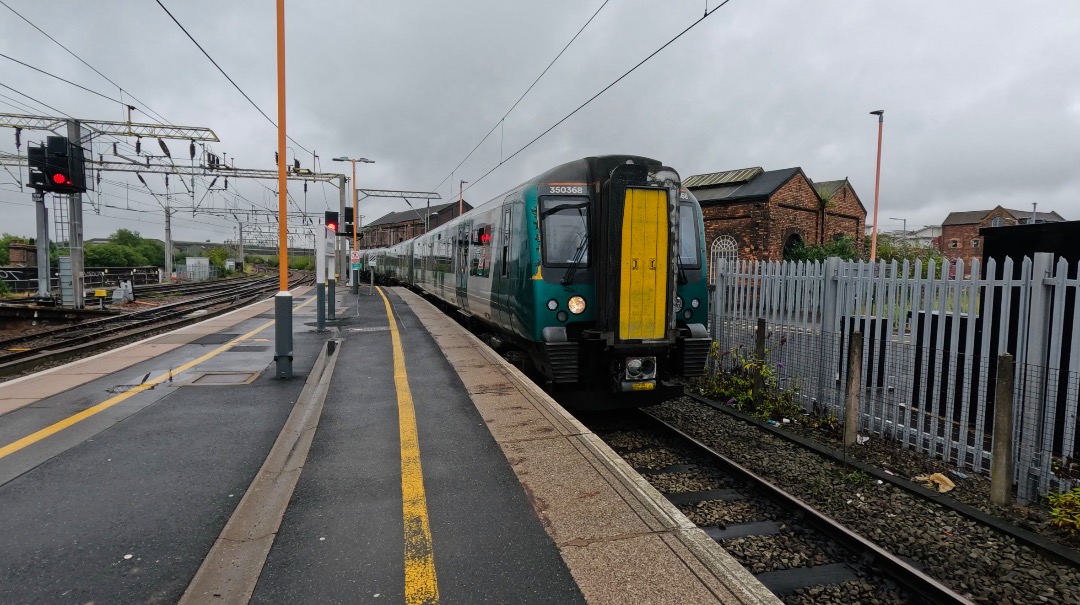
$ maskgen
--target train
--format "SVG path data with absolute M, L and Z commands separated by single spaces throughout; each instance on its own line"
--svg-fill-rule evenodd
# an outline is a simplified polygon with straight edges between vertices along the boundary
M 678 379 L 701 376 L 712 343 L 708 333 L 708 297 L 703 218 L 698 200 L 682 186 L 678 172 L 656 160 L 635 155 L 605 155 L 574 160 L 552 168 L 485 203 L 421 235 L 386 247 L 365 251 L 375 262 L 368 268 L 381 283 L 405 285 L 423 293 L 465 321 L 496 350 L 516 352 L 548 389 L 585 394 L 581 402 L 610 400 L 593 394 L 614 394 L 620 405 L 644 404 L 682 391 Z

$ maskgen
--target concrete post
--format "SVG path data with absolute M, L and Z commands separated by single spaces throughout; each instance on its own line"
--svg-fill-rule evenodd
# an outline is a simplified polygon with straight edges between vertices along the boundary
M 996 378 L 994 420 L 991 466 L 991 501 L 998 506 L 1010 506 L 1013 501 L 1012 491 L 1014 470 L 1013 449 L 1014 414 L 1014 386 L 1015 366 L 1013 356 L 1006 353 L 998 356 Z
M 293 355 L 292 316 L 292 293 L 286 290 L 278 292 L 275 298 L 275 348 L 276 378 L 291 379 L 293 375 L 292 367 Z
M 860 330 L 851 333 L 849 341 L 849 349 L 847 373 L 843 444 L 845 448 L 855 445 L 857 441 L 857 434 L 859 421 L 861 384 L 861 373 L 863 353 L 863 336 Z

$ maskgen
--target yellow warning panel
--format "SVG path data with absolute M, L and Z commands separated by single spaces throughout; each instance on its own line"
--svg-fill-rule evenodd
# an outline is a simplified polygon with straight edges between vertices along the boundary
M 658 339 L 665 337 L 667 300 L 667 251 L 669 230 L 666 189 L 631 189 L 626 190 L 622 232 L 619 333 L 620 339 Z

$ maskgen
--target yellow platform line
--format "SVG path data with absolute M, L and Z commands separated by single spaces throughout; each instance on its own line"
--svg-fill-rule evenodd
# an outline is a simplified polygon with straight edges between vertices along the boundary
M 272 326 L 276 322 L 272 320 L 259 327 L 226 343 L 219 347 L 158 377 L 147 381 L 92 407 L 77 413 L 0 448 L 0 459 L 23 449 L 120 403 L 167 380 L 172 376 L 187 370 L 216 356 L 239 342 L 246 340 Z M 316 298 L 312 298 L 296 307 L 296 310 L 312 302 Z
M 376 288 L 384 302 L 391 332 L 394 364 L 394 376 L 398 402 L 404 532 L 405 600 L 406 605 L 434 605 L 439 603 L 439 596 L 423 480 L 414 405 L 409 386 L 402 344 L 390 302 L 381 288 Z

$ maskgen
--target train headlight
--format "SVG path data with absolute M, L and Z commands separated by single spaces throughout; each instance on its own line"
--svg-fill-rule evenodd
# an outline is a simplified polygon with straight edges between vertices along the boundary
M 683 309 L 684 302 L 681 296 L 676 296 L 674 308 L 675 312 L 677 313 Z
M 650 380 L 656 378 L 657 370 L 656 357 L 628 357 L 625 362 L 625 375 L 628 380 Z
M 558 307 L 558 302 L 557 300 L 553 298 L 547 302 L 547 308 L 552 311 L 555 311 Z
M 684 312 L 684 318 L 688 320 L 692 318 L 693 314 L 692 310 L 688 309 Z
M 700 307 L 700 303 L 699 299 L 695 298 L 691 300 L 691 307 L 695 309 Z
M 579 295 L 575 295 L 570 298 L 568 302 L 568 307 L 571 313 L 576 315 L 584 312 L 586 308 L 586 302 L 584 298 Z
M 556 319 L 560 322 L 566 322 L 568 318 L 568 314 L 564 311 L 560 310 L 556 315 Z

